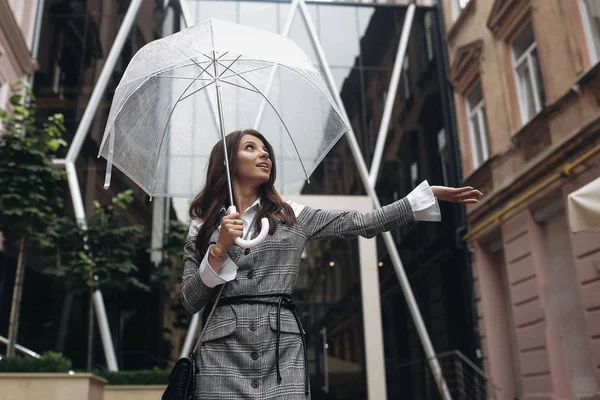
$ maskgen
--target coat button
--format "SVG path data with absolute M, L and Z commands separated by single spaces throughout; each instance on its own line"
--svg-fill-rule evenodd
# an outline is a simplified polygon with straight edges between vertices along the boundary
M 245 255 L 249 255 L 250 253 L 250 249 L 248 248 L 246 249 L 245 249 L 244 253 Z
M 249 329 L 252 331 L 256 331 L 257 327 L 256 323 L 252 322 L 253 323 L 250 323 Z
M 259 387 L 259 381 L 257 379 L 253 379 L 251 383 L 251 386 L 256 389 L 257 388 Z
M 251 357 L 253 360 L 257 360 L 259 357 L 259 356 L 257 352 L 253 352 L 251 353 Z
M 254 275 L 254 270 L 253 272 L 252 270 L 248 272 L 247 277 L 249 279 L 253 279 Z

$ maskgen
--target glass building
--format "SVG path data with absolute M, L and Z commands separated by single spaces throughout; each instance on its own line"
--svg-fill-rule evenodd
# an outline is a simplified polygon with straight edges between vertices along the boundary
M 294 299 L 300 310 L 307 333 L 313 399 L 398 398 L 435 398 L 439 396 L 386 246 L 381 238 L 370 241 L 329 241 L 313 243 L 306 249 Z M 384 149 L 381 167 L 375 187 L 382 205 L 404 197 L 423 180 L 442 185 L 457 186 L 461 184 L 461 172 L 444 45 L 441 8 L 418 3 Z M 372 163 L 394 62 L 409 2 L 367 3 L 305 1 L 332 74 L 367 165 Z M 471 287 L 470 260 L 460 238 L 466 224 L 462 207 L 442 203 L 442 223 L 423 223 L 391 232 L 450 390 L 457 390 L 457 352 L 479 365 L 477 323 Z M 65 113 L 69 132 L 75 131 L 130 1 L 47 0 L 40 57 L 34 88 L 42 111 Z M 134 52 L 150 41 L 184 29 L 184 16 L 194 23 L 216 18 L 281 33 L 290 9 L 289 1 L 185 0 L 144 2 L 118 62 L 76 167 L 87 210 L 98 196 L 109 197 L 102 189 L 105 162 L 96 159 L 113 92 Z M 170 305 L 177 296 L 157 289 L 141 298 L 126 295 L 105 296 L 120 369 L 161 367 L 178 356 L 182 348 L 189 318 L 182 318 Z M 24 294 L 24 306 L 48 317 L 25 322 L 23 343 L 65 352 L 78 366 L 85 367 L 85 358 L 75 348 L 85 348 L 88 338 L 84 325 L 66 331 L 67 321 L 87 319 L 88 303 L 76 301 L 78 294 L 65 293 L 35 271 Z M 346 138 L 342 138 L 312 175 L 311 183 L 282 187 L 283 196 L 300 196 L 298 202 L 325 200 L 324 208 L 363 209 L 371 207 Z M 133 187 L 136 199 L 129 216 L 153 233 L 165 230 L 165 218 L 185 215 L 186 200 L 149 203 L 148 196 L 115 169 L 112 193 Z M 292 21 L 289 37 L 301 47 L 321 72 L 325 71 L 300 13 Z M 97 337 L 92 364 L 103 367 L 102 347 Z M 40 289 L 55 301 L 47 305 L 32 304 Z M 44 339 L 33 333 L 45 323 L 51 333 Z M 147 255 L 139 255 L 148 266 L 151 261 Z

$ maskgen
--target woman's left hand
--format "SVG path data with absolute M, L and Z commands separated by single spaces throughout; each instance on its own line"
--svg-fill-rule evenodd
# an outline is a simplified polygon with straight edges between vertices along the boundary
M 475 189 L 472 187 L 466 187 L 456 188 L 441 186 L 431 186 L 431 189 L 435 197 L 440 200 L 463 204 L 474 204 L 479 203 L 479 198 L 483 195 L 480 191 Z

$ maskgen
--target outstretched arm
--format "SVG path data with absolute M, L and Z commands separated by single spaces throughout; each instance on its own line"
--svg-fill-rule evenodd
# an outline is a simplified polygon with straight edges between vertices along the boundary
M 308 240 L 317 239 L 351 239 L 359 236 L 370 238 L 378 234 L 419 220 L 426 221 L 439 221 L 441 217 L 437 199 L 465 204 L 476 203 L 481 193 L 473 188 L 451 188 L 440 186 L 431 187 L 425 180 L 406 197 L 393 203 L 372 211 L 363 213 L 355 212 L 322 210 L 305 207 L 298 213 L 298 222 Z

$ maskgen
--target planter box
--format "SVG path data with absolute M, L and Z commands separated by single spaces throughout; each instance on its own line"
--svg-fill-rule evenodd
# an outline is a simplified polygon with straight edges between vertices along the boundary
M 104 400 L 104 387 L 107 381 L 90 373 L 79 373 L 72 375 L 65 373 L 0 373 L 0 400 L 88 400 Z
M 107 385 L 104 389 L 104 400 L 160 400 L 161 397 L 167 385 Z

